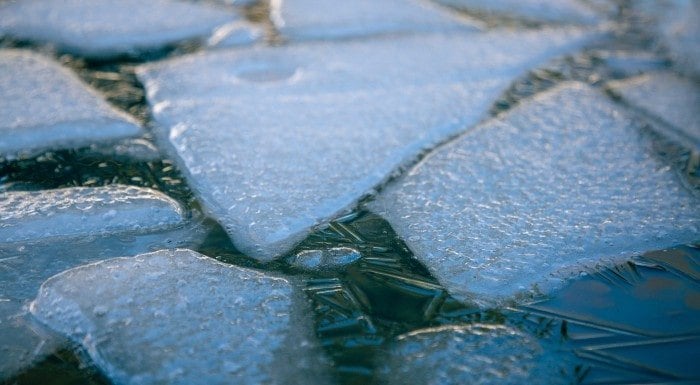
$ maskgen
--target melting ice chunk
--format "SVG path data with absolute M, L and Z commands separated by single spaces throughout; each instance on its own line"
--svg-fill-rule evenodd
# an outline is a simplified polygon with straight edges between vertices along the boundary
M 175 0 L 151 0 L 147 1 L 131 0 L 112 1 L 108 0 L 64 0 L 59 2 L 42 0 L 22 0 L 5 2 L 0 7 L 0 32 L 18 38 L 51 43 L 68 52 L 91 57 L 111 57 L 126 54 L 133 54 L 143 50 L 158 49 L 185 39 L 205 38 L 217 27 L 239 18 L 236 14 L 223 8 L 215 7 L 204 2 L 191 2 Z
M 637 107 L 650 116 L 670 125 L 675 134 L 679 136 L 682 143 L 693 145 L 700 150 L 700 87 L 692 80 L 679 77 L 671 73 L 650 73 L 634 78 L 610 83 L 611 89 L 622 97 L 628 104 Z
M 163 194 L 153 190 L 130 186 L 110 185 L 110 186 L 90 188 L 80 187 L 28 192 L 7 192 L 0 194 L 0 243 L 29 241 L 52 237 L 62 238 L 80 236 L 90 236 L 122 232 L 141 232 L 178 225 L 183 221 L 183 212 L 179 204 Z
M 270 260 L 284 253 L 306 237 L 312 227 L 342 212 L 422 151 L 458 133 L 480 120 L 513 79 L 532 67 L 550 58 L 577 49 L 595 35 L 576 29 L 545 29 L 540 31 L 437 35 L 330 44 L 322 43 L 287 47 L 251 49 L 193 55 L 140 68 L 138 74 L 146 86 L 156 121 L 162 126 L 161 135 L 169 145 L 209 213 L 220 221 L 241 251 L 260 260 Z
M 0 155 L 11 156 L 21 153 L 29 153 L 41 150 L 80 147 L 103 141 L 109 142 L 127 137 L 140 135 L 143 131 L 128 115 L 118 112 L 78 80 L 76 76 L 56 63 L 42 56 L 27 51 L 15 50 L 0 50 L 0 138 Z
M 383 384 L 476 384 L 481 385 L 494 384 L 522 384 L 531 381 L 549 384 L 569 384 L 575 382 L 573 370 L 573 355 L 560 352 L 549 352 L 534 338 L 516 329 L 501 325 L 474 324 L 467 326 L 453 326 L 415 331 L 398 337 L 398 340 L 389 346 L 386 360 L 378 371 Z
M 355 0 L 351 1 L 317 0 L 286 0 L 282 1 L 272 1 L 272 19 L 283 36 L 294 40 L 343 38 L 393 33 L 441 31 L 463 29 L 477 29 L 478 22 L 458 19 L 447 11 L 426 1 L 406 0 Z
M 599 18 L 595 11 L 587 4 L 579 0 L 560 0 L 556 1 L 542 0 L 503 0 L 499 1 L 485 0 L 436 0 L 440 3 L 467 11 L 491 14 L 499 14 L 515 18 L 520 18 L 530 21 L 550 23 L 566 23 L 593 24 L 598 22 Z
M 360 259 L 362 256 L 360 252 L 352 248 L 346 247 L 334 247 L 334 248 L 315 250 L 304 250 L 288 258 L 288 262 L 293 266 L 300 269 L 312 271 L 319 270 L 339 270 L 347 266 Z
M 327 383 L 325 360 L 313 341 L 312 329 L 305 300 L 289 281 L 251 270 L 223 264 L 192 251 L 182 249 L 171 251 L 161 251 L 129 258 L 118 258 L 79 267 L 54 276 L 45 282 L 30 309 L 37 319 L 83 345 L 93 360 L 111 380 L 118 384 L 191 384 L 196 383 L 219 384 L 242 383 Z
M 538 286 L 543 292 L 560 285 L 565 275 L 579 273 L 584 265 L 595 264 L 606 258 L 623 259 L 646 251 L 694 241 L 700 230 L 700 200 L 685 189 L 673 170 L 657 160 L 639 126 L 613 106 L 605 96 L 581 84 L 566 83 L 523 104 L 503 117 L 484 124 L 435 152 L 398 181 L 387 187 L 371 205 L 372 210 L 384 216 L 413 251 L 450 293 L 461 299 L 489 305 Z

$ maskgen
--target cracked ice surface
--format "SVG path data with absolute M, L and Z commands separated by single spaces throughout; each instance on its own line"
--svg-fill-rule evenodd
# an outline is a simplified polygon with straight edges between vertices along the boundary
M 482 13 L 488 13 L 501 14 L 537 22 L 562 23 L 594 24 L 600 21 L 600 19 L 595 11 L 591 7 L 579 0 L 559 0 L 555 1 L 547 0 L 503 0 L 499 1 L 485 0 L 436 0 L 440 3 L 460 9 L 468 11 L 476 11 Z
M 642 110 L 651 116 L 664 122 L 672 127 L 677 133 L 684 144 L 691 144 L 700 150 L 700 116 L 698 112 L 700 107 L 700 86 L 693 82 L 670 73 L 659 72 L 647 74 L 634 78 L 610 83 L 611 89 L 618 94 L 629 104 Z
M 401 0 L 355 0 L 351 1 L 317 0 L 284 0 L 280 1 L 272 1 L 272 19 L 283 36 L 294 40 L 343 38 L 394 33 L 419 32 L 479 29 L 478 22 L 465 19 L 458 19 L 449 12 L 427 1 Z
M 30 306 L 32 314 L 43 323 L 82 344 L 96 364 L 115 384 L 143 384 L 166 383 L 172 384 L 289 383 L 326 383 L 330 381 L 325 374 L 326 365 L 318 348 L 314 346 L 312 328 L 304 298 L 289 281 L 259 272 L 221 263 L 192 251 L 181 249 L 144 254 L 130 258 L 118 258 L 79 267 L 54 276 L 44 283 L 37 298 Z
M 6 2 L 0 5 L 0 32 L 18 38 L 55 44 L 62 50 L 84 56 L 97 57 L 110 57 L 152 49 L 159 49 L 182 40 L 208 37 L 216 28 L 239 19 L 237 15 L 229 10 L 208 5 L 204 2 L 192 2 L 173 0 L 122 0 L 118 1 L 104 0 L 92 0 L 88 1 L 76 0 L 51 1 L 43 0 L 20 0 Z
M 627 258 L 642 252 L 695 241 L 700 230 L 700 200 L 685 189 L 672 169 L 655 158 L 638 124 L 616 109 L 605 96 L 581 84 L 566 83 L 521 105 L 502 117 L 482 125 L 436 151 L 407 174 L 386 188 L 369 207 L 385 217 L 413 251 L 450 293 L 463 300 L 489 305 L 538 286 L 544 292 L 562 284 L 562 279 L 602 260 Z
M 566 366 L 574 362 L 573 355 L 562 351 L 555 354 L 545 351 L 544 347 L 534 338 L 522 332 L 507 326 L 498 325 L 474 324 L 467 326 L 453 326 L 431 329 L 419 330 L 398 337 L 397 341 L 389 345 L 386 360 L 378 370 L 381 381 L 386 384 L 427 385 L 473 384 L 477 385 L 498 384 L 521 384 L 531 381 L 544 384 L 569 384 L 575 382 L 573 373 L 566 373 Z
M 546 29 L 539 31 L 436 35 L 331 44 L 322 43 L 276 48 L 261 48 L 193 55 L 140 68 L 138 74 L 144 84 L 164 141 L 168 143 L 209 214 L 218 219 L 241 251 L 260 260 L 269 260 L 283 254 L 304 238 L 312 228 L 351 207 L 399 167 L 414 159 L 420 152 L 478 122 L 513 79 L 550 58 L 576 50 L 597 35 L 575 29 Z
M 178 203 L 165 195 L 154 190 L 130 186 L 111 185 L 103 187 L 79 187 L 27 192 L 7 192 L 0 194 L 0 243 L 21 242 L 53 237 L 60 238 L 81 236 L 90 236 L 121 232 L 142 232 L 176 226 L 183 221 L 183 211 Z
M 13 156 L 19 153 L 29 153 L 47 149 L 78 148 L 97 142 L 109 142 L 128 137 L 141 135 L 142 130 L 129 116 L 114 109 L 96 93 L 92 91 L 72 73 L 51 60 L 40 55 L 26 51 L 16 50 L 0 50 L 0 142 L 0 155 Z

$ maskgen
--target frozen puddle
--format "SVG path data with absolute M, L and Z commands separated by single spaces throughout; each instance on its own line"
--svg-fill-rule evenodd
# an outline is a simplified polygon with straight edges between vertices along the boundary
M 117 258 L 68 270 L 47 280 L 30 308 L 35 317 L 55 330 L 82 344 L 98 367 L 116 384 L 168 384 L 293 383 L 323 384 L 331 381 L 325 375 L 326 366 L 321 353 L 315 346 L 308 306 L 302 294 L 287 280 L 251 270 L 223 264 L 192 251 L 181 249 L 144 254 L 131 258 Z
M 546 292 L 562 283 L 562 278 L 580 273 L 584 267 L 608 260 L 619 260 L 646 251 L 695 241 L 700 230 L 700 201 L 685 189 L 673 170 L 656 159 L 638 125 L 610 104 L 609 98 L 581 84 L 565 83 L 554 90 L 523 104 L 502 117 L 482 125 L 435 152 L 398 181 L 387 187 L 371 205 L 371 209 L 387 219 L 416 255 L 451 294 L 462 300 L 488 305 L 536 288 Z
M 699 112 L 700 106 L 700 86 L 690 80 L 679 77 L 671 73 L 661 73 L 657 72 L 644 75 L 634 78 L 610 83 L 610 88 L 628 104 L 638 108 L 650 116 L 671 126 L 674 134 L 680 137 L 681 143 L 693 145 L 696 149 L 700 149 L 700 116 Z
M 5 2 L 0 6 L 0 32 L 21 39 L 52 43 L 62 50 L 84 56 L 95 57 L 110 57 L 127 54 L 135 54 L 143 50 L 159 49 L 182 40 L 207 38 L 216 28 L 239 19 L 235 13 L 224 8 L 215 7 L 204 2 L 193 2 L 173 0 L 121 0 L 117 2 L 106 0 L 65 0 L 60 2 L 40 0 L 20 0 Z
M 462 131 L 484 117 L 494 101 L 517 76 L 550 58 L 576 50 L 596 36 L 576 29 L 546 29 L 538 32 L 506 32 L 442 35 L 330 44 L 321 43 L 278 48 L 260 48 L 193 55 L 140 68 L 138 73 L 146 87 L 154 116 L 192 185 L 210 214 L 220 221 L 241 251 L 260 260 L 269 260 L 281 255 L 305 238 L 312 228 L 351 207 L 399 167 L 412 160 L 422 151 Z
M 317 0 L 286 0 L 282 1 L 272 1 L 273 8 L 272 19 L 283 36 L 293 40 L 344 38 L 394 33 L 443 31 L 463 29 L 477 29 L 479 23 L 475 21 L 459 20 L 449 12 L 427 1 L 415 0 L 355 0 L 351 1 Z
M 0 50 L 0 138 L 0 156 L 13 156 L 20 153 L 30 153 L 50 149 L 74 148 L 86 146 L 96 142 L 109 142 L 128 137 L 141 135 L 142 130 L 131 118 L 108 105 L 98 94 L 92 91 L 73 74 L 48 58 L 28 51 L 14 50 Z
M 580 0 L 559 0 L 555 1 L 541 0 L 503 0 L 499 1 L 485 0 L 436 0 L 440 3 L 467 11 L 490 14 L 496 14 L 538 22 L 553 23 L 595 24 L 601 20 L 592 7 Z
M 56 238 L 92 236 L 121 232 L 143 232 L 172 227 L 183 222 L 183 212 L 178 203 L 165 195 L 153 190 L 129 186 L 110 185 L 96 188 L 81 187 L 29 192 L 6 192 L 0 194 L 0 243 L 23 242 L 48 238 Z
M 574 356 L 563 351 L 554 352 L 546 351 L 537 339 L 509 326 L 481 324 L 476 323 L 468 326 L 452 326 L 420 330 L 398 337 L 397 341 L 388 346 L 387 357 L 380 357 L 385 360 L 379 371 L 382 383 L 390 384 L 433 384 L 437 385 L 464 384 L 486 385 L 519 384 L 530 382 L 545 384 L 568 384 L 576 382 L 574 373 L 566 372 L 574 361 Z

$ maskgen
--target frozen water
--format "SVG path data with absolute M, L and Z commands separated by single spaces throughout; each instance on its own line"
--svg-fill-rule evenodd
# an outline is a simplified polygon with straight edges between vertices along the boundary
M 110 185 L 103 187 L 79 187 L 27 192 L 6 192 L 0 194 L 0 243 L 22 242 L 52 237 L 62 238 L 91 236 L 119 232 L 143 232 L 179 225 L 183 220 L 183 211 L 179 204 L 162 193 L 152 190 L 130 186 Z
M 306 237 L 312 227 L 346 210 L 405 163 L 414 159 L 420 152 L 478 122 L 515 77 L 550 58 L 573 51 L 597 35 L 575 29 L 546 29 L 539 31 L 437 35 L 330 44 L 322 43 L 273 48 L 260 48 L 197 54 L 140 68 L 138 74 L 145 85 L 163 141 L 167 142 L 208 212 L 223 225 L 240 251 L 264 261 L 280 256 Z
M 215 28 L 239 18 L 230 10 L 209 5 L 205 2 L 193 2 L 174 0 L 121 0 L 117 2 L 109 0 L 64 0 L 59 2 L 42 0 L 21 0 L 0 3 L 0 32 L 18 38 L 55 44 L 62 50 L 80 55 L 92 57 L 109 57 L 127 54 L 134 54 L 144 50 L 159 49 L 182 40 L 208 37 Z
M 56 63 L 40 55 L 26 51 L 16 50 L 0 50 L 0 138 L 0 155 L 9 156 L 47 149 L 73 148 L 85 146 L 95 142 L 113 141 L 126 137 L 141 135 L 142 130 L 130 117 L 113 109 L 102 98 L 79 81 L 76 76 Z
M 581 272 L 584 266 L 631 257 L 642 252 L 695 241 L 700 230 L 700 200 L 683 187 L 673 169 L 657 160 L 638 124 L 613 106 L 605 96 L 579 83 L 566 83 L 523 104 L 504 116 L 482 125 L 436 151 L 400 179 L 386 188 L 370 206 L 372 210 L 385 217 L 413 251 L 450 293 L 460 299 L 490 305 L 538 287 L 545 292 L 562 284 L 562 278 Z
M 236 47 L 250 45 L 259 41 L 264 36 L 264 31 L 257 26 L 245 21 L 236 21 L 224 25 L 216 29 L 206 43 L 211 47 L 223 48 L 224 47 Z
M 684 144 L 689 144 L 700 150 L 700 86 L 691 80 L 679 77 L 671 73 L 659 72 L 644 75 L 634 78 L 610 83 L 611 89 L 618 94 L 630 105 L 637 107 L 650 116 L 659 119 L 672 127 L 676 134 Z
M 517 18 L 522 18 L 531 21 L 550 23 L 568 23 L 591 24 L 599 22 L 599 18 L 595 10 L 587 4 L 579 0 L 560 0 L 556 1 L 546 0 L 503 0 L 499 1 L 485 0 L 436 0 L 440 3 L 468 11 L 492 14 L 499 14 Z
M 473 30 L 479 28 L 479 23 L 465 18 L 459 19 L 448 11 L 432 4 L 428 1 L 414 0 L 356 0 L 350 1 L 318 0 L 272 0 L 272 20 L 283 36 L 294 40 L 343 38 L 394 33 L 441 31 L 462 29 Z
M 360 259 L 362 256 L 360 252 L 352 248 L 346 247 L 333 247 L 333 248 L 317 250 L 307 250 L 301 251 L 294 255 L 288 258 L 288 262 L 293 266 L 300 269 L 312 271 L 321 270 L 338 270 Z
M 472 384 L 476 385 L 499 384 L 522 384 L 530 382 L 544 384 L 574 384 L 573 357 L 565 352 L 548 351 L 534 338 L 516 329 L 501 325 L 474 324 L 467 326 L 452 326 L 415 331 L 398 337 L 397 341 L 390 345 L 384 362 L 378 371 L 381 383 L 410 385 L 414 384 L 429 385 Z
M 308 306 L 302 294 L 289 281 L 259 272 L 221 263 L 192 251 L 181 249 L 145 254 L 130 258 L 118 258 L 79 267 L 54 276 L 45 282 L 30 309 L 36 318 L 55 330 L 82 344 L 95 363 L 115 384 L 155 384 L 306 383 L 311 384 L 328 383 L 323 356 L 314 343 Z

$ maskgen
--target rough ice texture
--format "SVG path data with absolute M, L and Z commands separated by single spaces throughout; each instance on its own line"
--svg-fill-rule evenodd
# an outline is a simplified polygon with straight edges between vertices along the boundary
M 358 250 L 347 247 L 335 247 L 331 248 L 316 250 L 307 250 L 301 251 L 294 255 L 289 257 L 286 261 L 293 267 L 308 271 L 329 270 L 341 270 L 347 266 L 359 260 L 362 256 Z
M 473 324 L 468 326 L 453 326 L 415 331 L 399 337 L 396 341 L 388 346 L 386 356 L 380 356 L 384 361 L 378 368 L 380 383 L 410 385 L 457 385 L 465 384 L 484 385 L 491 384 L 496 385 L 533 383 L 544 384 L 568 384 L 575 383 L 573 359 L 572 355 L 564 352 L 546 351 L 537 339 L 511 327 L 500 325 Z
M 154 190 L 129 186 L 112 185 L 103 187 L 80 187 L 28 192 L 7 192 L 0 194 L 0 243 L 28 241 L 52 237 L 61 237 L 91 236 L 119 232 L 142 232 L 175 226 L 183 222 L 183 211 L 178 203 L 165 195 Z
M 242 253 L 267 261 L 284 253 L 306 237 L 311 228 L 349 208 L 402 165 L 414 159 L 418 153 L 478 122 L 515 77 L 552 57 L 575 50 L 594 36 L 575 29 L 549 29 L 533 32 L 437 35 L 330 44 L 323 43 L 273 48 L 261 48 L 194 55 L 140 68 L 137 73 L 146 87 L 163 142 L 168 144 L 209 214 L 219 220 Z
M 308 306 L 301 293 L 287 280 L 255 271 L 221 263 L 192 251 L 181 249 L 161 251 L 129 258 L 118 258 L 79 267 L 54 276 L 45 282 L 30 309 L 36 318 L 55 330 L 82 344 L 98 367 L 116 384 L 229 384 L 233 383 L 262 384 L 328 383 L 325 361 L 313 340 L 312 326 Z
M 448 11 L 426 1 L 418 0 L 361 0 L 345 1 L 323 0 L 272 0 L 272 20 L 282 35 L 286 38 L 294 40 L 346 38 L 381 34 L 423 32 L 442 30 L 475 29 L 479 28 L 476 21 L 464 18 L 460 20 Z
M 604 95 L 578 83 L 565 83 L 553 90 L 524 103 L 502 117 L 480 126 L 436 151 L 400 179 L 386 188 L 370 206 L 373 211 L 384 216 L 412 250 L 449 292 L 461 300 L 490 305 L 529 291 L 536 285 L 545 292 L 561 285 L 564 277 L 581 272 L 584 265 L 626 258 L 642 252 L 694 241 L 700 232 L 700 199 L 684 188 L 673 169 L 657 160 L 638 124 L 613 106 Z
M 630 105 L 638 108 L 652 118 L 660 120 L 672 128 L 671 134 L 676 136 L 683 142 L 700 150 L 700 85 L 689 79 L 679 77 L 671 73 L 658 72 L 644 75 L 634 78 L 610 83 L 611 89 L 622 97 L 624 101 Z
M 0 32 L 21 39 L 52 43 L 64 51 L 90 57 L 110 57 L 127 54 L 134 54 L 144 50 L 159 49 L 182 40 L 205 38 L 217 27 L 239 18 L 236 14 L 224 8 L 215 7 L 203 2 L 193 2 L 174 0 L 122 0 L 118 1 L 104 0 L 68 0 L 58 1 L 36 0 L 7 1 L 0 5 Z
M 473 12 L 501 15 L 516 18 L 524 19 L 530 21 L 550 23 L 568 23 L 591 24 L 598 23 L 600 19 L 595 10 L 587 4 L 579 0 L 559 0 L 555 1 L 547 0 L 503 0 L 499 1 L 487 0 L 437 0 L 438 2 L 455 8 Z
M 143 132 L 133 119 L 109 106 L 97 93 L 93 92 L 73 74 L 48 58 L 28 51 L 16 50 L 0 50 L 0 138 L 0 156 L 8 156 L 48 149 L 73 148 L 86 146 L 96 142 L 109 142 L 127 137 L 139 135 Z

